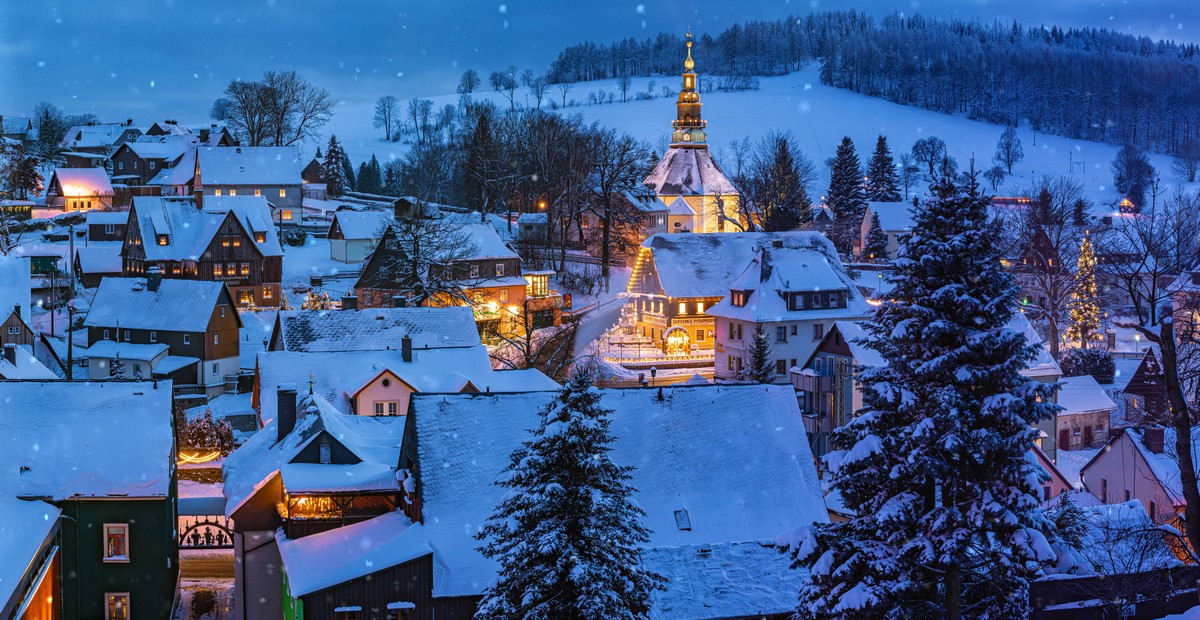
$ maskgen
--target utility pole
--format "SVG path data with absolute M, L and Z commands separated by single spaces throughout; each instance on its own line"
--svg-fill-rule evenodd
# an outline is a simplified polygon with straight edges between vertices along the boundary
M 67 381 L 73 381 L 73 340 L 71 332 L 71 325 L 73 325 L 73 315 L 74 311 L 73 304 L 68 303 L 68 311 L 69 323 L 67 331 L 67 343 L 68 347 L 67 356 Z

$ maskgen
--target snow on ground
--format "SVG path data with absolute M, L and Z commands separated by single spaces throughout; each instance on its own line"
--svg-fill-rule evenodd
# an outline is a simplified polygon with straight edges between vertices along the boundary
M 1057 450 L 1055 465 L 1069 482 L 1076 488 L 1081 488 L 1080 471 L 1090 460 L 1096 456 L 1101 448 L 1093 449 L 1071 450 Z
M 331 299 L 338 300 L 353 287 L 361 270 L 361 264 L 348 264 L 331 259 L 329 241 L 325 238 L 317 238 L 310 234 L 303 247 L 284 246 L 282 287 L 293 308 L 300 309 L 308 293 L 293 291 L 293 286 L 297 284 L 307 286 L 311 275 L 324 275 L 324 282 L 321 288 L 328 293 Z
M 710 144 L 723 167 L 732 168 L 728 146 L 732 140 L 750 137 L 753 141 L 772 130 L 792 130 L 808 158 L 818 167 L 819 176 L 813 195 L 820 196 L 828 184 L 828 171 L 823 162 L 833 156 L 842 136 L 853 138 L 861 160 L 869 156 L 877 135 L 885 134 L 895 155 L 909 151 L 916 140 L 935 135 L 947 143 L 949 153 L 965 168 L 974 155 L 978 168 L 987 169 L 1003 127 L 893 103 L 820 84 L 818 63 L 812 63 L 802 70 L 785 76 L 760 78 L 760 90 L 733 93 L 717 92 L 701 94 Z M 1014 175 L 994 193 L 999 195 L 1014 194 L 1042 174 L 1067 175 L 1082 183 L 1090 198 L 1097 203 L 1114 203 L 1118 197 L 1112 186 L 1110 164 L 1119 146 L 1036 133 L 1024 125 L 1018 128 L 1026 159 L 1014 168 Z M 577 104 L 564 110 L 569 114 L 581 114 L 585 121 L 618 128 L 650 143 L 657 152 L 662 153 L 675 113 L 674 97 L 664 98 L 659 91 L 655 99 L 585 106 L 588 92 L 616 89 L 615 79 L 575 84 L 567 98 Z M 355 165 L 376 155 L 382 163 L 403 156 L 409 145 L 383 141 L 380 132 L 372 127 L 373 103 L 340 106 L 324 132 L 336 134 Z M 677 75 L 634 79 L 632 92 L 645 92 L 649 81 L 678 90 L 681 82 Z M 1167 155 L 1151 155 L 1151 162 L 1172 188 L 1176 183 Z M 473 98 L 491 100 L 503 108 L 509 104 L 498 92 L 478 92 Z M 458 102 L 458 95 L 429 96 L 436 109 Z M 522 88 L 518 95 L 518 106 L 526 91 Z M 701 79 L 709 78 L 700 66 Z
M 1171 614 L 1163 617 L 1159 620 L 1200 620 L 1200 605 L 1178 614 Z
M 180 579 L 179 604 L 174 620 L 228 620 L 233 617 L 232 608 L 234 583 L 232 579 L 224 579 L 205 578 L 201 579 Z M 215 596 L 215 604 L 212 611 L 198 616 L 193 615 L 193 600 L 200 591 L 211 591 Z M 181 561 L 186 562 L 182 557 L 185 552 L 181 552 Z

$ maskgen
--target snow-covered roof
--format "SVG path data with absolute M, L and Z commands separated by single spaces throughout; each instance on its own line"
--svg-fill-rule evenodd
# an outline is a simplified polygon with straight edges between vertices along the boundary
M 13 116 L 0 116 L 0 133 L 7 134 L 19 134 L 24 135 L 31 129 L 31 120 L 29 117 Z
M 637 502 L 647 513 L 642 523 L 651 531 L 648 548 L 714 544 L 769 539 L 784 530 L 813 522 L 827 522 L 827 513 L 793 391 L 789 386 L 755 386 L 666 387 L 660 402 L 657 390 L 601 390 L 600 405 L 613 410 L 611 430 L 615 440 L 611 457 L 617 464 L 635 467 L 631 481 Z M 558 393 L 414 396 L 416 431 L 422 465 L 421 493 L 427 535 L 435 551 L 434 596 L 478 595 L 494 578 L 498 565 L 479 554 L 471 534 L 481 526 L 506 491 L 492 484 L 508 464 L 510 455 L 538 425 L 539 411 Z M 680 530 L 675 512 L 686 511 L 691 530 Z
M 101 281 L 90 307 L 84 325 L 90 327 L 117 327 L 132 329 L 199 332 L 205 331 L 225 287 L 224 282 L 162 278 L 157 291 L 149 291 L 144 278 L 106 277 Z
M 61 513 L 60 509 L 43 501 L 26 501 L 0 493 L 0 558 L 5 559 L 0 564 L 0 601 L 12 601 L 17 589 L 31 567 L 36 568 L 35 561 L 38 553 L 56 527 Z
M 86 356 L 90 358 L 105 358 L 110 359 L 115 358 L 119 355 L 121 359 L 139 361 L 152 361 L 166 353 L 169 348 L 166 344 L 160 343 L 137 344 L 126 342 L 116 342 L 112 340 L 105 340 L 101 339 L 91 344 L 87 349 Z
M 1062 373 L 1060 366 L 1050 353 L 1041 336 L 1033 326 L 1022 311 L 1014 311 L 1006 327 L 1025 334 L 1027 344 L 1036 345 L 1035 357 L 1021 374 L 1030 377 L 1059 377 Z
M 392 567 L 432 553 L 431 549 L 425 539 L 422 524 L 414 524 L 401 512 L 392 512 L 361 522 L 293 540 L 286 539 L 281 530 L 275 536 L 287 576 L 289 593 L 295 597 L 300 597 Z
M 90 245 L 76 248 L 76 252 L 80 266 L 84 273 L 91 274 L 118 274 L 122 272 L 122 259 L 120 253 L 121 247 L 120 243 L 106 244 L 95 243 Z
M 880 367 L 887 363 L 877 351 L 864 345 L 861 340 L 867 337 L 868 335 L 860 322 L 850 321 L 836 321 L 835 326 L 853 355 L 855 365 L 862 367 Z
M 296 149 L 289 147 L 202 147 L 197 150 L 201 183 L 208 185 L 260 185 L 283 186 L 300 184 L 302 170 L 311 161 L 300 157 Z
M 119 150 L 128 148 L 141 159 L 161 159 L 169 161 L 174 161 L 189 150 L 190 142 L 185 139 L 155 140 L 146 140 L 146 135 L 136 141 L 123 143 Z
M 272 419 L 226 459 L 222 467 L 224 479 L 223 492 L 226 499 L 226 514 L 232 516 L 244 502 L 275 475 L 280 474 L 286 489 L 307 490 L 382 489 L 399 490 L 396 473 L 405 422 L 404 416 L 357 416 L 341 414 L 321 396 L 304 393 L 298 398 L 296 426 L 283 441 L 277 441 L 276 421 Z M 360 459 L 362 467 L 330 464 L 300 464 L 290 462 L 322 431 L 326 431 Z M 277 404 L 276 384 L 269 384 L 269 388 L 264 389 L 263 403 L 271 402 L 274 411 Z
M 914 207 L 911 202 L 869 202 L 865 218 L 869 227 L 873 215 L 878 215 L 881 229 L 886 232 L 898 232 L 911 231 L 914 226 Z
M 234 196 L 226 197 L 204 196 L 202 209 L 196 209 L 195 198 L 189 197 L 135 196 L 132 212 L 137 222 L 147 260 L 197 261 L 202 257 L 229 214 L 236 218 L 250 236 L 250 240 L 263 256 L 282 256 L 282 249 L 271 218 L 269 202 L 263 197 L 249 196 Z M 161 245 L 158 241 L 158 235 L 167 235 L 167 244 Z
M 1057 402 L 1063 409 L 1058 415 L 1068 415 L 1098 412 L 1111 412 L 1115 410 L 1116 405 L 1101 386 L 1089 375 L 1061 378 Z
M 644 180 L 643 184 L 660 196 L 699 195 L 738 195 L 738 190 L 726 176 L 707 148 L 671 147 Z
M 60 377 L 39 361 L 29 345 L 16 345 L 16 363 L 10 363 L 4 356 L 0 355 L 0 379 L 13 380 L 27 379 L 40 380 L 53 380 Z
M 412 362 L 404 362 L 402 353 L 399 349 L 377 351 L 307 352 L 275 351 L 260 353 L 257 360 L 260 386 L 270 387 L 282 384 L 307 382 L 312 374 L 313 391 L 342 413 L 350 413 L 350 399 L 356 392 L 385 371 L 391 372 L 418 392 L 429 393 L 453 393 L 462 391 L 469 384 L 479 391 L 505 392 L 556 389 L 557 383 L 539 371 L 498 371 L 493 369 L 486 348 L 478 345 L 469 347 L 413 349 Z M 276 403 L 273 399 L 263 398 L 260 414 L 263 420 L 275 419 Z
M 460 214 L 450 213 L 445 216 L 451 220 L 459 223 L 458 231 L 474 246 L 474 251 L 465 256 L 455 258 L 462 260 L 473 260 L 503 258 L 517 258 L 518 256 L 504 240 L 496 227 L 490 223 L 479 223 L 477 213 L 467 214 Z
M 544 226 L 548 223 L 548 214 L 544 212 L 531 212 L 529 213 L 521 213 L 518 219 L 518 223 L 523 226 L 525 225 Z
M 728 287 L 734 290 L 751 291 L 742 307 L 734 305 L 729 295 L 705 311 L 710 315 L 745 321 L 764 322 L 805 319 L 848 318 L 865 316 L 873 310 L 845 271 L 831 243 L 821 235 L 817 237 L 822 241 L 806 247 L 764 247 L 758 250 L 745 266 L 743 272 Z M 846 307 L 789 309 L 786 293 L 803 292 L 830 292 L 841 291 L 846 293 Z
M 113 193 L 113 188 L 108 175 L 104 168 L 56 168 L 52 174 L 52 178 L 56 179 L 64 197 L 86 197 L 98 195 L 110 197 Z M 49 185 L 54 185 L 53 179 Z
M 179 186 L 186 185 L 193 180 L 195 169 L 195 162 L 196 154 L 194 149 L 188 149 L 176 165 L 162 170 L 148 181 L 147 185 Z
M 750 618 L 789 613 L 795 610 L 796 595 L 809 573 L 805 570 L 792 568 L 790 555 L 783 553 L 771 541 L 749 541 L 706 545 L 688 545 L 652 548 L 642 551 L 642 559 L 647 569 L 667 577 L 666 590 L 654 593 L 649 617 L 653 619 L 702 618 Z
M 1186 503 L 1182 491 L 1181 475 L 1175 445 L 1176 440 L 1175 429 L 1167 427 L 1164 431 L 1163 451 L 1156 453 L 1150 451 L 1145 444 L 1144 429 L 1130 428 L 1123 429 L 1123 435 L 1128 438 L 1137 451 L 1141 454 L 1154 476 L 1176 504 Z M 1200 465 L 1200 426 L 1193 426 L 1192 431 L 1192 452 L 1193 462 Z M 1086 476 L 1086 470 L 1095 460 L 1104 456 L 1109 451 L 1102 449 L 1098 455 L 1083 468 Z
M 723 297 L 729 294 L 730 287 L 746 270 L 747 265 L 762 246 L 771 246 L 774 241 L 781 241 L 784 249 L 825 248 L 830 243 L 822 234 L 814 232 L 786 232 L 782 233 L 718 233 L 696 234 L 656 234 L 645 240 L 641 246 L 650 250 L 660 285 L 667 296 L 680 298 L 697 297 Z M 631 290 L 635 283 L 631 279 Z
M 104 123 L 106 124 L 72 126 L 64 135 L 62 146 L 69 148 L 95 148 L 111 146 L 118 140 L 128 127 L 118 123 Z
M 13 310 L 15 305 L 20 305 L 20 314 L 22 319 L 29 325 L 30 319 L 31 293 L 31 265 L 30 258 L 21 256 L 14 253 L 6 256 L 0 256 L 0 318 L 6 319 Z
M 362 240 L 366 239 L 377 240 L 382 235 L 382 231 L 387 223 L 393 220 L 393 216 L 390 212 L 378 211 L 344 211 L 335 212 L 333 220 L 338 226 L 344 238 L 348 240 Z
M 174 440 L 171 426 L 172 382 L 45 382 L 0 382 L 0 438 L 0 479 L 0 494 L 59 500 L 74 497 L 166 497 L 174 465 L 172 449 Z M 49 416 L 48 403 L 54 403 Z
M 285 350 L 305 352 L 337 351 L 400 350 L 404 336 L 410 336 L 414 348 L 470 347 L 482 344 L 471 308 L 464 306 L 440 308 L 412 307 L 330 311 L 281 311 L 278 315 L 279 333 L 278 337 Z

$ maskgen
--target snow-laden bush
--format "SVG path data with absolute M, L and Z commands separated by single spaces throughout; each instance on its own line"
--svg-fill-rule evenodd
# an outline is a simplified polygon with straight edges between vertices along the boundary
M 1061 365 L 1064 375 L 1068 377 L 1090 375 L 1100 384 L 1109 384 L 1113 382 L 1115 374 L 1115 364 L 1111 355 L 1108 351 L 1100 349 L 1071 349 L 1064 355 Z

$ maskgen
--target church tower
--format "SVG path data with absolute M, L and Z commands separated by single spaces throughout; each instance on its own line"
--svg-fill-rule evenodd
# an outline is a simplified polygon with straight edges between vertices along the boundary
M 677 99 L 677 119 L 673 121 L 672 146 L 681 146 L 706 148 L 706 121 L 701 119 L 701 105 L 698 89 L 698 76 L 694 70 L 694 61 L 691 56 L 692 36 L 689 29 L 686 42 L 687 48 L 687 56 L 684 64 L 683 83 Z
M 664 212 L 658 227 L 650 229 L 652 233 L 703 233 L 740 232 L 746 229 L 744 218 L 739 210 L 740 192 L 723 172 L 707 146 L 706 122 L 701 117 L 701 107 L 695 63 L 691 55 L 693 40 L 689 30 L 686 40 L 687 48 L 682 85 L 676 102 L 677 118 L 672 121 L 671 146 L 642 183 L 657 198 Z

